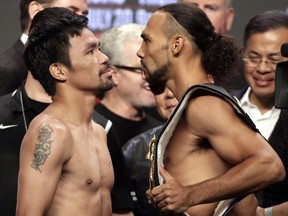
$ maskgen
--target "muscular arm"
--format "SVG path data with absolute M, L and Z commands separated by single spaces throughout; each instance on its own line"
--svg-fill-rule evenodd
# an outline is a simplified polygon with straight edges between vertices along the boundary
M 201 96 L 194 99 L 192 99 L 186 109 L 184 124 L 188 134 L 187 137 L 196 136 L 196 140 L 200 140 L 207 139 L 211 144 L 214 151 L 225 161 L 231 164 L 232 168 L 222 175 L 190 186 L 184 187 L 176 182 L 171 176 L 164 178 L 166 183 L 160 186 L 152 192 L 155 196 L 154 201 L 161 204 L 162 210 L 172 210 L 178 212 L 183 212 L 188 208 L 195 205 L 214 202 L 233 197 L 254 192 L 272 183 L 282 180 L 286 174 L 280 159 L 274 151 L 261 135 L 250 129 L 242 120 L 238 118 L 233 109 L 227 102 L 219 98 L 212 96 Z
M 248 194 L 260 189 L 272 183 L 282 180 L 284 177 L 284 169 L 280 159 L 276 153 L 265 139 L 259 134 L 250 129 L 235 113 L 231 106 L 226 102 L 219 98 L 212 96 L 203 96 L 192 100 L 188 107 L 187 119 L 191 132 L 196 134 L 199 138 L 203 137 L 208 139 L 216 153 L 227 162 L 234 166 L 224 174 L 216 178 L 203 182 L 196 186 L 191 186 L 191 191 L 194 196 L 199 193 L 199 200 L 195 203 L 211 202 L 233 197 L 242 194 Z M 204 195 L 202 198 L 200 194 Z
M 66 134 L 63 125 L 58 122 L 40 122 L 36 120 L 31 123 L 29 129 L 22 142 L 20 156 L 20 168 L 18 182 L 17 213 L 18 216 L 27 215 L 32 215 L 36 216 L 41 215 L 45 215 L 45 213 L 51 204 L 60 178 L 63 165 L 67 157 L 67 152 L 65 149 L 65 145 L 63 145 Z

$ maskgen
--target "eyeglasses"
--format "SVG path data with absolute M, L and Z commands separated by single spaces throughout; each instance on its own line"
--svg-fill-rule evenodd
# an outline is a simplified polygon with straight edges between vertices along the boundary
M 264 62 L 268 68 L 269 67 L 271 69 L 275 69 L 277 64 L 283 61 L 282 59 L 269 59 L 265 60 L 259 57 L 245 57 L 247 58 L 243 58 L 243 62 L 244 61 L 246 66 L 249 67 L 256 68 L 260 66 L 262 62 Z
M 139 74 L 143 75 L 141 74 L 143 74 L 143 70 L 142 67 L 135 67 L 120 65 L 114 65 L 114 67 L 121 69 L 122 69 L 132 72 Z

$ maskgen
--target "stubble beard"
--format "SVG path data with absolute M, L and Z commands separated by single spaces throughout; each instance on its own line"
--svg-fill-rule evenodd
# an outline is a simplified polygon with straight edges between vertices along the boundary
M 168 59 L 168 62 L 164 65 L 157 69 L 146 78 L 150 88 L 154 95 L 162 94 L 164 92 L 168 78 L 167 76 L 169 68 L 171 67 L 171 63 Z
M 112 75 L 108 77 L 107 76 L 107 80 L 103 80 L 103 79 L 100 75 L 100 81 L 101 81 L 98 87 L 99 88 L 97 88 L 100 93 L 100 94 L 104 94 L 105 92 L 110 90 L 114 87 L 114 83 L 112 79 Z M 100 74 L 104 74 L 102 72 L 105 70 L 103 68 L 103 71 L 101 69 Z

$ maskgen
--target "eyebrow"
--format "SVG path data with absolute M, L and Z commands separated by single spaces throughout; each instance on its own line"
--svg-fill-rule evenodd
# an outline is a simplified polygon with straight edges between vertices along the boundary
M 143 32 L 140 36 L 141 36 L 141 38 L 145 39 L 149 39 L 149 36 Z
M 221 5 L 217 5 L 217 3 L 205 3 L 207 4 L 203 4 L 204 9 L 205 8 L 210 7 L 217 9 L 222 8 L 222 6 Z M 198 7 L 199 7 L 199 3 L 191 3 L 197 6 Z M 224 8 L 226 7 L 225 5 Z
M 80 9 L 76 7 L 71 5 L 72 6 L 67 7 L 76 12 L 80 11 Z M 85 12 L 84 10 L 82 14 L 86 16 L 88 15 L 88 10 L 85 10 Z
M 97 44 L 96 42 L 89 42 L 85 44 L 85 50 L 84 48 L 85 51 L 91 48 L 93 49 L 97 48 L 100 44 L 101 43 Z
M 273 56 L 281 56 L 281 53 L 277 51 L 269 53 L 268 54 L 267 56 L 270 56 L 268 57 Z M 250 54 L 252 54 L 260 56 L 262 56 L 262 54 L 257 52 L 258 51 L 251 50 L 247 53 Z

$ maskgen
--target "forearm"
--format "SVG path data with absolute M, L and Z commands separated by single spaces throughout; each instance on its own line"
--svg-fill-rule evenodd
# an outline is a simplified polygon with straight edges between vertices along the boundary
M 218 177 L 202 182 L 198 184 L 189 186 L 187 191 L 189 199 L 192 203 L 190 203 L 191 206 L 201 204 L 207 203 L 214 202 L 235 197 L 242 195 L 246 195 L 254 192 L 265 187 L 270 184 L 280 180 L 283 178 L 281 166 L 278 165 L 278 163 L 274 163 L 274 160 L 268 158 L 266 159 L 251 157 L 244 161 L 240 164 L 232 168 L 224 174 Z
M 41 209 L 34 208 L 27 206 L 21 205 L 21 204 L 19 205 L 18 203 L 16 210 L 16 216 L 31 216 L 29 215 L 38 216 L 42 216 L 45 214 L 39 210 Z
M 46 210 L 47 210 L 49 205 L 47 203 L 46 208 L 43 204 L 43 203 L 41 198 L 45 195 L 41 194 L 36 195 L 33 193 L 34 192 L 30 190 L 30 193 L 26 191 L 24 193 L 19 186 L 20 190 L 18 193 L 17 202 L 16 212 L 16 216 L 31 216 L 29 215 L 37 216 L 41 216 L 45 215 Z

